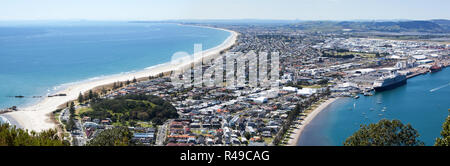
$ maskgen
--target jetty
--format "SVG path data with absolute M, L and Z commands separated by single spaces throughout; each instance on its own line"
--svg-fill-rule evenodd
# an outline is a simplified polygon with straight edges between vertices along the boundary
M 6 109 L 2 109 L 0 110 L 0 114 L 2 114 L 10 112 L 18 111 L 17 106 L 13 106 L 11 107 Z
M 430 71 L 429 70 L 423 69 L 417 69 L 413 71 L 411 71 L 412 73 L 406 76 L 408 80 L 409 79 L 420 75 L 426 74 Z
M 8 96 L 6 97 L 13 98 L 40 98 L 43 96 L 35 96 L 29 97 L 21 95 L 16 95 L 18 96 Z
M 53 95 L 49 95 L 48 97 L 54 97 L 67 96 L 67 94 L 57 94 Z

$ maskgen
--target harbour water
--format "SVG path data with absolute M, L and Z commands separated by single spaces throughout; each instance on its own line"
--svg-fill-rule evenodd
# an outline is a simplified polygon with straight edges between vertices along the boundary
M 338 100 L 329 106 L 319 114 L 306 127 L 299 139 L 298 145 L 303 146 L 329 146 L 327 145 L 339 146 L 343 144 L 347 137 L 351 136 L 354 132 L 358 130 L 361 124 L 375 123 L 382 119 L 399 119 L 405 124 L 409 123 L 418 131 L 420 135 L 419 139 L 425 142 L 426 145 L 434 145 L 435 139 L 440 136 L 440 132 L 442 129 L 442 125 L 449 113 L 450 105 L 450 69 L 446 68 L 439 72 L 419 76 L 409 79 L 407 84 L 392 90 L 377 93 L 373 96 L 362 96 L 358 99 L 348 98 L 343 98 Z
M 141 70 L 151 66 L 169 62 L 173 54 L 180 51 L 193 53 L 194 44 L 202 44 L 204 50 L 215 47 L 223 42 L 231 35 L 229 32 L 210 28 L 187 26 L 172 24 L 115 22 L 66 21 L 50 22 L 8 22 L 2 21 L 0 27 L 0 109 L 15 106 L 25 106 L 39 101 L 39 96 L 45 96 L 60 89 L 68 84 L 120 73 Z M 15 96 L 26 96 L 23 98 L 15 98 Z

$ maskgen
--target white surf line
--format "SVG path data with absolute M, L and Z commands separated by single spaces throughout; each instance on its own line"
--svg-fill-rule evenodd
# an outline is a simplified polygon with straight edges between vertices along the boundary
M 11 123 L 6 117 L 2 116 L 0 116 L 0 124 L 7 124 L 11 125 Z
M 429 91 L 432 92 L 433 92 L 446 87 L 450 85 L 450 83 L 443 85 L 438 87 L 431 90 Z

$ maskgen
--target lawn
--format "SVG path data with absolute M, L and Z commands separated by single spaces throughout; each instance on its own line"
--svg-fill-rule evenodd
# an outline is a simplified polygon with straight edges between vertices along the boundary
M 76 115 L 80 115 L 80 114 L 93 111 L 93 109 L 89 107 L 83 107 L 81 108 L 76 110 L 75 113 Z
M 149 128 L 153 128 L 154 127 L 152 123 L 146 122 L 137 122 L 137 124 L 138 124 L 142 127 Z
M 268 145 L 272 143 L 274 138 L 272 137 L 265 137 L 263 138 L 265 143 Z

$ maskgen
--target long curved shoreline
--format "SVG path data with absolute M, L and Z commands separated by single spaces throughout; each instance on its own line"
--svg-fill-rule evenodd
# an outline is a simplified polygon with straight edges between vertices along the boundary
M 333 103 L 341 97 L 336 97 L 338 98 L 330 98 L 323 102 L 316 108 L 310 113 L 306 116 L 306 117 L 301 123 L 301 125 L 294 129 L 293 134 L 291 135 L 287 145 L 290 146 L 298 146 L 298 143 L 299 139 L 305 128 L 316 116 L 331 104 Z
M 50 114 L 60 106 L 70 101 L 77 99 L 79 93 L 83 93 L 100 86 L 111 84 L 118 81 L 124 81 L 131 80 L 134 78 L 142 78 L 157 75 L 164 72 L 179 70 L 190 64 L 198 62 L 206 58 L 212 57 L 220 54 L 221 51 L 228 49 L 234 45 L 237 40 L 238 34 L 237 32 L 225 29 L 209 27 L 204 28 L 211 28 L 230 32 L 231 34 L 223 43 L 215 47 L 202 52 L 203 58 L 194 59 L 176 64 L 166 63 L 147 68 L 140 71 L 117 75 L 107 76 L 100 79 L 73 84 L 54 94 L 66 94 L 66 96 L 54 97 L 47 97 L 35 104 L 24 108 L 18 108 L 21 110 L 4 114 L 12 121 L 15 121 L 19 127 L 30 130 L 39 131 L 55 128 L 56 124 L 50 120 Z

